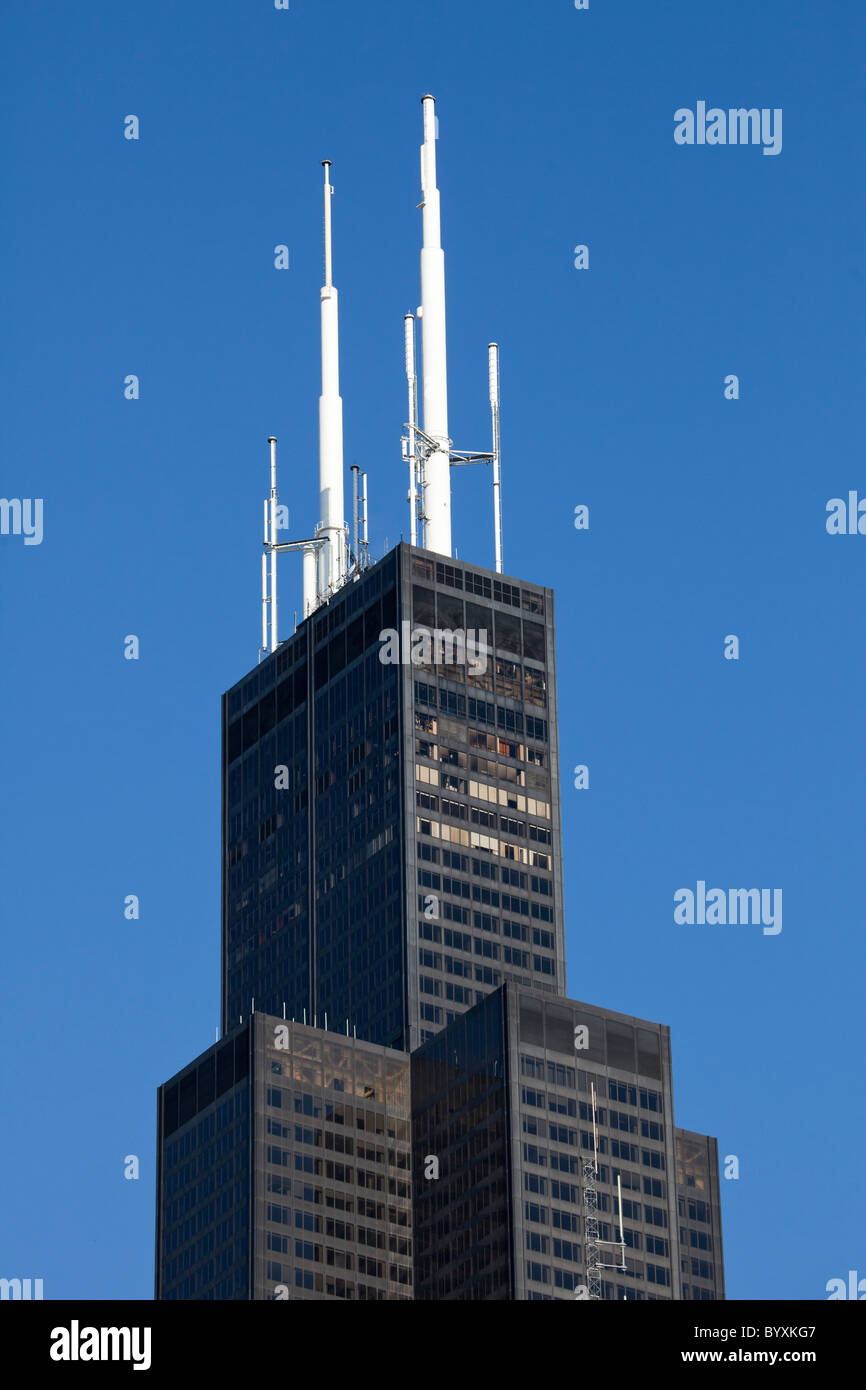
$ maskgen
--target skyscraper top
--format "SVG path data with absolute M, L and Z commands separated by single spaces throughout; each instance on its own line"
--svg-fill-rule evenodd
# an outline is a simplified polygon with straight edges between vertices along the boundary
M 410 534 L 414 545 L 419 532 L 421 548 L 452 558 L 451 497 L 451 467 L 478 463 L 493 464 L 495 568 L 502 572 L 501 487 L 499 449 L 499 345 L 488 344 L 488 390 L 492 423 L 492 446 L 489 453 L 455 451 L 449 434 L 448 417 L 444 257 L 436 160 L 438 126 L 433 95 L 422 97 L 424 139 L 421 147 L 422 245 L 420 256 L 421 302 L 416 314 L 421 320 L 423 422 L 419 424 L 415 352 L 415 315 L 404 316 L 405 350 L 409 405 L 402 455 L 409 468 Z M 277 552 L 296 549 L 303 553 L 303 617 L 330 601 L 336 591 L 366 567 L 367 473 L 355 477 L 353 492 L 361 483 L 362 494 L 353 501 L 353 525 L 357 533 L 359 504 L 363 512 L 364 544 L 359 546 L 355 533 L 350 544 L 344 513 L 343 424 L 339 369 L 338 292 L 333 283 L 330 160 L 324 160 L 324 283 L 320 292 L 322 384 L 319 407 L 319 518 L 313 535 L 301 540 L 278 542 L 275 439 L 271 438 L 271 491 L 266 507 L 262 593 L 262 652 L 277 647 Z

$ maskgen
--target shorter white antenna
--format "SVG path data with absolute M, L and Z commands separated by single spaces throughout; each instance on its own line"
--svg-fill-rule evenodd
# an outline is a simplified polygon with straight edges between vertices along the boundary
M 367 568 L 369 561 L 368 530 L 368 514 L 367 507 L 368 503 L 367 486 L 367 472 L 361 472 L 362 488 L 362 494 L 361 498 L 362 512 L 362 535 L 363 567 Z
M 417 545 L 416 435 L 418 422 L 417 409 L 417 383 L 415 353 L 415 319 L 413 314 L 406 314 L 404 318 L 405 362 L 408 391 L 408 437 L 406 441 L 406 458 L 408 463 L 410 476 L 409 494 L 411 543 L 413 547 Z
M 270 437 L 270 541 L 271 548 L 270 565 L 270 594 L 271 610 L 270 617 L 271 639 L 270 650 L 275 651 L 278 644 L 277 572 L 277 557 L 275 548 L 277 544 L 277 508 L 278 498 L 276 482 L 276 437 Z
M 501 573 L 503 564 L 501 498 L 499 392 L 499 349 L 497 343 L 490 343 L 488 347 L 489 393 L 492 421 L 494 520 L 495 566 L 497 572 Z
M 451 467 L 493 463 L 494 519 L 494 538 L 496 571 L 502 573 L 501 480 L 500 474 L 499 405 L 499 349 L 497 344 L 488 344 L 488 386 L 492 417 L 493 437 L 493 452 L 471 452 L 450 448 L 449 461 Z M 414 443 L 420 486 L 420 514 L 425 523 L 422 542 L 423 548 L 432 548 L 427 539 L 426 517 L 427 469 L 429 460 L 438 445 L 416 423 L 413 429 L 411 418 L 407 428 Z M 404 457 L 408 457 L 407 442 L 404 438 Z M 458 552 L 454 547 L 455 558 Z
M 284 551 L 301 551 L 303 556 L 303 594 L 304 618 L 309 617 L 317 605 L 317 553 L 328 544 L 328 533 L 292 542 L 278 542 L 278 497 L 276 473 L 276 438 L 272 436 L 268 438 L 270 450 L 270 493 L 264 504 L 264 535 L 262 561 L 262 641 L 260 659 L 267 653 L 275 651 L 279 644 L 277 596 L 277 553 Z
M 262 560 L 262 652 L 275 651 L 278 644 L 277 573 L 277 512 L 278 496 L 276 482 L 276 438 L 272 436 L 268 438 L 270 452 L 270 493 L 264 504 L 264 546 Z M 268 568 L 268 553 L 270 557 L 270 565 Z
M 352 558 L 355 569 L 359 568 L 359 499 L 358 480 L 360 472 L 360 466 L 354 463 L 351 467 L 352 479 Z

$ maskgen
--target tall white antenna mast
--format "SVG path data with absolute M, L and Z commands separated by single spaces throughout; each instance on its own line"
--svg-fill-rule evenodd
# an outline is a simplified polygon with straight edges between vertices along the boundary
M 418 423 L 415 365 L 414 317 L 407 314 L 404 319 L 405 355 L 409 403 L 409 418 L 402 446 L 410 471 L 409 501 L 412 545 L 416 545 L 417 519 L 422 522 L 421 544 L 425 549 L 452 555 L 450 467 L 493 463 L 494 503 L 494 532 L 496 571 L 502 573 L 501 484 L 499 450 L 499 348 L 494 342 L 488 346 L 489 394 L 493 425 L 493 452 L 476 453 L 453 449 L 448 433 L 444 253 L 441 246 L 440 197 L 436 182 L 436 156 L 437 122 L 434 96 L 423 96 L 424 142 L 421 148 L 421 176 L 423 195 L 423 242 L 421 254 L 421 305 L 418 311 L 422 328 L 423 429 Z
M 501 574 L 503 564 L 502 541 L 500 451 L 499 390 L 499 349 L 497 343 L 490 343 L 488 349 L 489 389 L 492 423 L 494 517 L 495 570 Z
M 321 333 L 322 393 L 319 400 L 319 452 L 320 518 L 316 534 L 329 543 L 320 549 L 317 599 L 320 603 L 332 594 L 345 577 L 345 525 L 343 513 L 343 443 L 342 404 L 339 389 L 338 293 L 332 282 L 331 211 L 332 186 L 329 181 L 330 160 L 322 163 L 325 171 L 324 200 L 325 283 L 321 291 Z
M 422 367 L 423 373 L 423 427 L 431 446 L 424 461 L 424 548 L 451 557 L 450 442 L 448 431 L 444 255 L 441 243 L 440 197 L 436 182 L 436 132 L 435 97 L 426 94 L 422 99 L 424 124 L 424 142 L 421 148 L 421 167 L 423 235 L 421 258 Z

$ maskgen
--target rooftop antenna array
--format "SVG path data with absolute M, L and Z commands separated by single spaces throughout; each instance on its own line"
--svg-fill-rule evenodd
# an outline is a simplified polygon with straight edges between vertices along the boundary
M 452 554 L 450 468 L 481 463 L 493 465 L 495 571 L 502 573 L 502 535 L 499 400 L 499 347 L 494 343 L 488 344 L 488 374 L 492 429 L 492 450 L 481 454 L 454 450 L 448 429 L 444 254 L 441 243 L 441 218 L 436 166 L 438 127 L 433 95 L 422 97 L 424 138 L 421 150 L 422 215 L 421 284 L 422 375 L 423 429 L 419 423 L 414 314 L 404 317 L 404 342 L 409 414 L 402 455 L 409 468 L 410 542 L 439 554 Z M 303 620 L 369 565 L 367 473 L 352 465 L 352 535 L 344 519 L 343 472 L 343 424 L 339 377 L 338 292 L 333 282 L 330 160 L 324 160 L 324 282 L 320 294 L 322 388 L 319 400 L 319 519 L 313 535 L 300 540 L 279 542 L 280 520 L 276 475 L 276 438 L 270 435 L 270 493 L 265 500 L 262 569 L 262 638 L 260 658 L 278 647 L 277 556 L 280 551 L 301 551 L 303 562 Z

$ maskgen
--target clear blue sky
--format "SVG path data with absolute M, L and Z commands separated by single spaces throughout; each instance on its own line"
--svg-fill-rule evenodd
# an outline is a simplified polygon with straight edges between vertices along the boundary
M 43 544 L 1 536 L 3 986 L 0 1275 L 44 1277 L 46 1297 L 152 1297 L 155 1086 L 211 1043 L 219 1014 L 219 695 L 257 661 L 260 531 L 270 432 L 280 437 L 280 487 L 297 537 L 314 521 L 322 158 L 334 160 L 335 280 L 340 289 L 346 461 L 368 469 L 375 554 L 407 532 L 401 316 L 418 304 L 420 94 L 437 94 L 449 320 L 450 423 L 457 447 L 487 447 L 486 343 L 502 343 L 505 570 L 556 589 L 570 995 L 672 1026 L 677 1123 L 716 1135 L 742 1175 L 722 1185 L 728 1294 L 734 1298 L 824 1299 L 827 1279 L 865 1268 L 863 1158 L 864 536 L 828 537 L 826 501 L 865 486 L 863 410 L 863 9 L 847 0 L 732 0 L 723 7 L 687 0 L 594 0 L 585 14 L 568 1 L 296 0 L 282 13 L 268 0 L 151 0 L 145 5 L 8 0 L 0 32 L 3 172 L 2 496 L 44 498 Z M 674 111 L 697 104 L 783 108 L 783 152 L 675 145 Z M 783 932 L 674 924 L 673 893 L 702 879 L 712 886 L 783 888 Z M 455 477 L 456 541 L 462 558 L 492 564 L 489 477 L 479 468 Z M 298 604 L 299 568 L 288 557 L 281 568 L 284 620 Z M 141 895 L 141 921 L 123 920 L 127 893 Z M 141 660 L 122 660 L 125 634 L 140 636 Z M 141 1180 L 123 1180 L 124 1155 L 140 1155 Z M 589 764 L 590 790 L 572 789 L 574 764 Z M 574 531 L 575 504 L 590 506 L 590 531 Z M 290 270 L 273 269 L 276 244 L 289 244 Z M 590 270 L 573 269 L 576 244 L 590 246 Z M 125 115 L 140 117 L 140 140 L 123 139 Z M 128 373 L 141 377 L 140 400 L 123 399 Z M 723 399 L 727 374 L 740 376 L 740 400 Z M 729 633 L 741 638 L 738 663 L 722 656 Z

